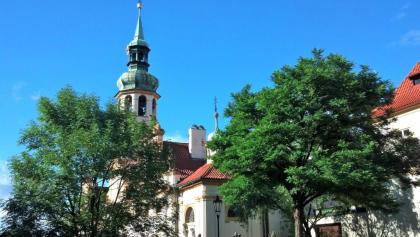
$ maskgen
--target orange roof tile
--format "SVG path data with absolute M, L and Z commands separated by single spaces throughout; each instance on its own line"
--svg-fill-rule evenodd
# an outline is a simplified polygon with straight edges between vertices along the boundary
M 196 182 L 203 180 L 227 180 L 230 178 L 229 176 L 224 174 L 219 171 L 211 164 L 207 163 L 198 169 L 192 174 L 180 182 L 177 186 L 180 187 L 195 183 Z
M 373 117 L 378 117 L 384 115 L 385 111 L 389 109 L 394 113 L 407 109 L 414 106 L 420 105 L 420 84 L 414 85 L 414 84 L 411 78 L 416 76 L 420 76 L 420 62 L 418 62 L 396 90 L 392 104 L 382 107 L 376 108 L 373 112 Z

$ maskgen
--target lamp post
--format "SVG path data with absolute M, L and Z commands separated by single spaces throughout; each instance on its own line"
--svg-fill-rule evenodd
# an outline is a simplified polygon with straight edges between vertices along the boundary
M 216 212 L 217 222 L 217 237 L 220 237 L 219 220 L 221 209 L 222 200 L 218 197 L 220 196 L 216 196 L 216 198 L 213 202 L 214 208 L 215 214 Z

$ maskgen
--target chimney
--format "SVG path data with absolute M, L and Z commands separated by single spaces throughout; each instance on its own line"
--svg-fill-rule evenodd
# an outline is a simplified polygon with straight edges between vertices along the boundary
M 191 155 L 192 158 L 199 159 L 206 159 L 206 130 L 203 126 L 199 125 L 193 125 L 189 130 L 189 151 Z

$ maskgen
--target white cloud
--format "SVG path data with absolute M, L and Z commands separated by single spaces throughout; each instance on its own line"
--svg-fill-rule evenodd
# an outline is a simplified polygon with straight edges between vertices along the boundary
M 23 99 L 22 92 L 22 88 L 26 86 L 26 82 L 24 81 L 18 81 L 12 86 L 11 93 L 12 97 L 15 101 L 19 101 Z
M 30 95 L 30 99 L 33 101 L 37 101 L 39 100 L 41 96 L 41 92 L 40 91 L 36 91 L 38 92 L 35 92 Z
M 178 142 L 184 142 L 184 143 L 188 142 L 188 137 L 184 135 L 183 135 L 178 131 L 175 132 L 175 133 L 167 135 L 164 136 L 164 140 Z
M 407 16 L 407 12 L 411 5 L 411 2 L 407 2 L 399 9 L 398 13 L 391 18 L 391 21 L 398 21 L 403 19 Z
M 401 37 L 400 42 L 401 45 L 420 45 L 420 30 L 410 30 Z

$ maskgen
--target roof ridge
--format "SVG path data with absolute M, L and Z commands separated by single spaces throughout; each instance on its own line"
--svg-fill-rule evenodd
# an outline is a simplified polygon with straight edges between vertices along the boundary
M 206 163 L 184 179 L 177 184 L 177 186 L 183 186 L 192 184 L 201 180 L 206 180 L 219 179 L 217 180 L 229 179 L 229 177 L 225 174 L 216 169 L 213 164 L 209 163 Z M 214 177 L 206 177 L 214 170 L 215 172 Z M 216 177 L 219 176 L 221 177 Z
M 202 166 L 204 166 L 208 165 L 209 167 L 207 170 L 201 177 L 204 177 L 208 175 L 209 173 L 210 175 L 210 172 L 214 169 L 215 169 L 213 165 L 209 163 L 206 164 Z

